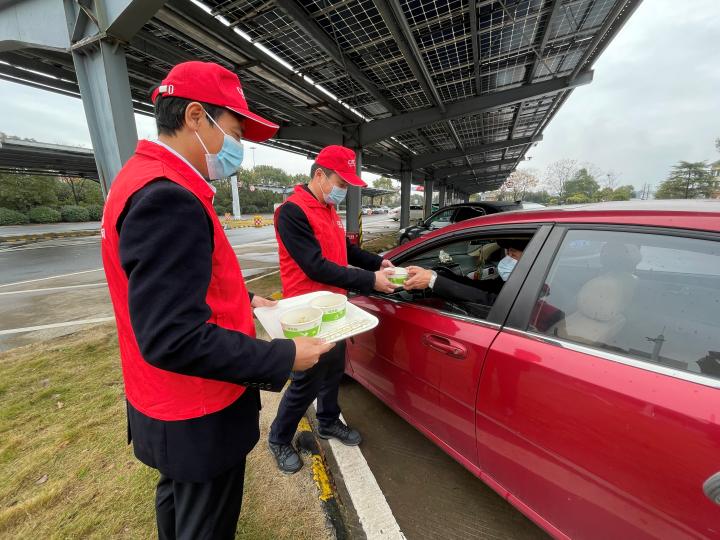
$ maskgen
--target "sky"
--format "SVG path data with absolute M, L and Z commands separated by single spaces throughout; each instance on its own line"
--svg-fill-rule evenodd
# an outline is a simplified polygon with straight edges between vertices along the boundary
M 671 166 L 679 160 L 696 161 L 720 159 L 713 142 L 720 134 L 720 0 L 645 0 L 594 65 L 594 80 L 591 84 L 577 88 L 545 130 L 543 141 L 529 151 L 521 168 L 535 168 L 542 173 L 551 162 L 567 158 L 594 165 L 603 172 L 612 171 L 619 175 L 618 185 L 630 184 L 640 189 L 646 182 L 656 185 L 666 178 Z M 0 89 L 4 110 L 0 124 L 0 132 L 46 142 L 90 146 L 89 132 L 80 100 L 0 80 Z M 292 174 L 309 172 L 310 162 L 306 157 L 256 144 L 247 144 L 245 166 L 272 165 L 280 167 Z M 156 137 L 153 119 L 137 115 L 138 136 L 148 138 Z M 364 173 L 365 181 L 375 179 L 376 175 Z

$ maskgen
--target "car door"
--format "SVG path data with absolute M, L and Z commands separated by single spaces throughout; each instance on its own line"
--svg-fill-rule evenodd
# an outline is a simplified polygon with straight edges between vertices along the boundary
M 475 306 L 475 310 L 431 296 L 427 297 L 406 292 L 390 295 L 356 296 L 350 301 L 380 319 L 376 330 L 353 337 L 348 344 L 348 367 L 353 376 L 467 467 L 476 467 L 475 402 L 478 384 L 486 352 L 500 330 L 499 324 L 522 280 L 522 275 L 529 267 L 529 261 L 547 233 L 547 229 L 541 229 L 527 248 L 528 263 L 520 264 L 493 307 Z M 492 232 L 472 230 L 453 233 L 417 246 L 396 260 L 397 264 L 431 266 L 444 264 L 452 267 L 453 254 L 459 260 L 465 260 L 470 242 Z M 457 275 L 465 275 L 468 269 L 455 265 Z M 533 234 L 537 228 L 523 227 L 522 232 Z M 508 235 L 515 229 L 500 229 Z
M 555 228 L 522 288 L 505 327 L 494 342 L 485 362 L 477 399 L 478 462 L 481 468 L 537 519 L 562 536 L 573 538 L 717 538 L 720 534 L 720 507 L 703 494 L 703 484 L 720 469 L 720 238 L 713 234 L 648 228 L 563 226 Z

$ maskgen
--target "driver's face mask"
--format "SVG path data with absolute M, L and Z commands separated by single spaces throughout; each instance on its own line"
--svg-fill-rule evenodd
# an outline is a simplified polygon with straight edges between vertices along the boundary
M 497 269 L 500 276 L 503 281 L 507 281 L 510 275 L 517 264 L 517 260 L 507 255 L 498 263 Z

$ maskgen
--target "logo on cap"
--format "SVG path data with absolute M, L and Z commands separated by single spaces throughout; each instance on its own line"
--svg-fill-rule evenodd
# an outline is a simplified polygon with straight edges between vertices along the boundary
M 354 159 L 350 159 L 352 160 L 348 160 L 348 166 L 354 168 L 356 165 L 356 160 Z
M 244 100 L 245 98 L 244 93 L 241 87 L 239 87 L 238 85 L 237 90 L 241 96 L 242 96 Z

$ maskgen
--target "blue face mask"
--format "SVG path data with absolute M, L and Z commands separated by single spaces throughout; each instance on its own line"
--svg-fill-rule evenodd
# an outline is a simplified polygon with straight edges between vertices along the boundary
M 329 194 L 326 194 L 322 187 L 320 188 L 323 194 L 325 202 L 328 204 L 332 204 L 337 207 L 343 202 L 346 197 L 347 193 L 347 189 L 340 188 L 333 185 L 331 190 Z
M 503 281 L 507 281 L 509 277 L 517 263 L 517 260 L 509 256 L 505 256 L 498 264 L 497 269 L 500 276 Z
M 223 132 L 224 136 L 223 144 L 220 150 L 217 154 L 213 154 L 209 153 L 207 148 L 196 131 L 195 133 L 206 153 L 206 161 L 208 169 L 208 178 L 211 180 L 226 178 L 236 173 L 243 161 L 244 155 L 244 147 L 242 143 L 225 133 L 211 116 L 207 115 L 210 120 Z

